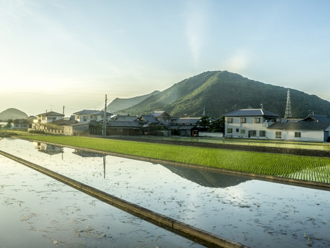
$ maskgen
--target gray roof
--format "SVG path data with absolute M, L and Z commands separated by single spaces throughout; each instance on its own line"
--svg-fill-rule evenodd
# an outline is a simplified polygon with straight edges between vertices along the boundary
M 223 116 L 228 117 L 244 117 L 257 116 L 272 117 L 276 118 L 280 116 L 276 114 L 266 110 L 262 109 L 241 109 L 223 115 Z
M 330 125 L 330 123 L 311 122 L 307 122 L 301 121 L 299 122 L 289 122 L 283 123 L 277 122 L 267 128 L 269 129 L 288 130 L 323 130 L 327 129 Z
M 323 122 L 330 123 L 330 117 L 329 117 L 325 115 L 319 115 L 311 114 L 309 115 L 301 121 L 308 121 Z
M 142 127 L 142 126 L 139 122 L 135 121 L 112 121 L 112 120 L 108 122 L 110 127 L 131 127 L 135 128 Z
M 88 115 L 100 112 L 100 110 L 81 110 L 83 111 L 79 111 L 72 114 L 83 115 Z
M 156 124 L 160 122 L 153 116 L 151 115 L 142 115 L 142 118 L 149 124 Z
M 64 114 L 62 114 L 52 111 L 44 113 L 37 115 L 38 116 L 64 116 Z
M 129 122 L 135 121 L 139 118 L 137 116 L 123 115 L 117 115 L 113 117 L 112 116 L 112 121 Z
M 177 119 L 176 123 L 180 124 L 178 125 L 182 124 L 185 124 L 196 125 L 197 123 L 201 118 L 202 117 L 183 117 L 185 118 L 181 118 Z

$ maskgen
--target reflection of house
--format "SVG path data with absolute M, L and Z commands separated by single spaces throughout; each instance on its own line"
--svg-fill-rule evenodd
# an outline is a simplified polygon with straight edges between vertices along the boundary
M 200 170 L 196 169 L 178 166 L 170 165 L 161 165 L 168 169 L 172 172 L 180 176 L 181 177 L 198 184 L 205 187 L 209 187 L 224 188 L 228 187 L 235 186 L 243 182 L 250 180 L 252 180 L 246 177 L 217 173 L 213 171 Z
M 33 143 L 38 151 L 49 154 L 49 155 L 53 155 L 63 153 L 63 148 L 61 147 L 56 146 L 47 144 L 45 143 L 37 142 L 33 142 Z
M 287 119 L 279 120 L 277 115 L 263 109 L 241 109 L 224 115 L 225 119 L 225 137 L 240 138 L 246 138 L 269 139 L 301 141 L 324 142 L 330 140 L 330 118 L 326 116 L 316 115 L 310 115 L 303 119 L 295 119 L 291 118 Z
M 81 157 L 102 157 L 106 156 L 106 155 L 99 153 L 90 152 L 78 149 L 75 149 L 72 153 Z

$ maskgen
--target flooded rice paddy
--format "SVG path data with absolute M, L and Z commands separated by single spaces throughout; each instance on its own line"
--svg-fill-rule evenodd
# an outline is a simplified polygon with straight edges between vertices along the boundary
M 1 150 L 57 172 L 128 201 L 230 240 L 252 247 L 330 247 L 330 192 L 263 181 L 163 164 L 157 164 L 112 156 L 104 156 L 100 154 L 13 139 L 1 139 L 0 146 Z M 49 243 L 66 247 L 93 247 L 111 246 L 117 247 L 200 247 L 190 241 L 152 225 L 113 207 L 108 205 L 8 159 L 0 156 L 0 194 L 1 222 L 0 226 L 1 236 L 0 246 L 7 247 L 20 247 L 19 243 L 15 246 L 10 246 L 10 242 L 21 242 L 28 241 L 35 242 L 34 247 L 47 247 Z M 4 242 L 2 236 L 6 237 Z

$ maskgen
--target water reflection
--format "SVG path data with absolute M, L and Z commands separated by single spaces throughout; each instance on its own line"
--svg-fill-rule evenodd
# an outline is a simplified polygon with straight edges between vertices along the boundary
M 105 157 L 106 155 L 99 153 L 90 152 L 78 149 L 74 149 L 74 151 L 72 153 L 79 156 L 84 157 Z
M 225 188 L 238 185 L 241 183 L 251 180 L 252 179 L 226 174 L 221 174 L 214 172 L 183 167 L 170 165 L 161 165 L 163 166 L 179 176 L 197 184 L 205 187 L 216 188 Z
M 64 153 L 63 148 L 61 147 L 48 144 L 39 142 L 33 142 L 33 145 L 34 143 L 36 149 L 41 152 L 46 153 L 50 155 L 61 154 L 59 153 Z

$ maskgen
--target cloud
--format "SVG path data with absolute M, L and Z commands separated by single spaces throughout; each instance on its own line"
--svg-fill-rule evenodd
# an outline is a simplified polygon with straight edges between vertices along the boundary
M 206 1 L 197 3 L 196 1 L 189 1 L 188 3 L 187 10 L 185 14 L 185 33 L 190 51 L 193 57 L 195 67 L 197 67 L 199 62 L 200 52 L 201 48 L 204 44 L 205 30 L 207 23 L 207 8 Z M 203 3 L 202 5 L 199 3 Z
M 238 51 L 232 56 L 227 59 L 224 66 L 227 70 L 234 72 L 241 72 L 245 70 L 250 64 L 251 60 L 251 56 L 247 51 L 241 50 L 239 51 Z

